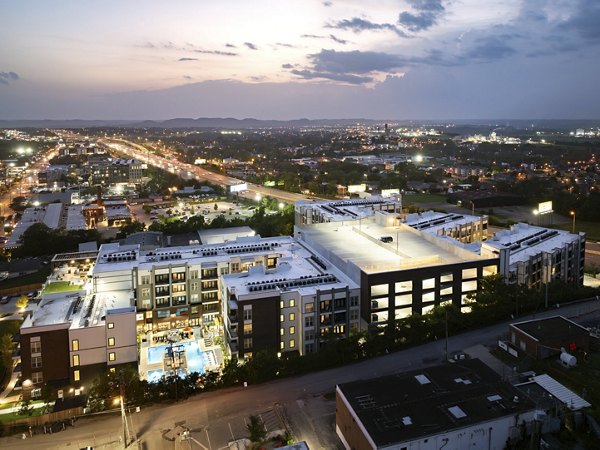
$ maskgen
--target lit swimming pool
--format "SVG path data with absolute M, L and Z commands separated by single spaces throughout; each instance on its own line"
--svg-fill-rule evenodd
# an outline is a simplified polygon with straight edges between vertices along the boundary
M 216 365 L 215 355 L 213 351 L 201 351 L 197 341 L 190 341 L 192 342 L 178 343 L 173 347 L 182 346 L 186 352 L 187 368 L 187 373 L 197 372 L 201 374 L 205 373 L 205 367 L 207 364 Z M 163 345 L 161 346 L 149 347 L 147 352 L 148 362 L 149 365 L 161 363 L 170 346 Z M 163 374 L 163 370 L 152 370 L 148 372 L 148 381 L 153 382 L 157 381 Z M 156 372 L 161 372 L 155 375 L 156 379 L 151 379 L 151 375 Z
M 158 382 L 161 378 L 163 376 L 163 372 L 162 368 L 157 370 L 152 370 L 148 372 L 148 376 L 147 378 L 148 382 L 153 383 Z

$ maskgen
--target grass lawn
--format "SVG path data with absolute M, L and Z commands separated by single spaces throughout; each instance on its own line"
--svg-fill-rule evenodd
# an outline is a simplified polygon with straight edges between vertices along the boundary
M 28 417 L 39 416 L 43 414 L 45 407 L 34 408 L 30 416 L 23 416 L 16 412 L 12 412 L 3 414 L 1 410 L 11 407 L 20 405 L 18 403 L 14 404 L 12 403 L 0 406 L 0 422 L 7 422 Z M 39 399 L 38 401 L 32 401 L 31 405 L 38 403 L 45 403 Z
M 584 221 L 576 220 L 576 224 L 575 231 L 578 232 L 582 231 L 586 233 L 588 240 L 600 241 L 600 223 L 596 222 L 588 222 Z M 559 224 L 552 227 L 568 231 L 572 231 L 572 222 L 567 222 L 569 223 Z
M 402 196 L 403 203 L 409 204 L 432 203 L 442 203 L 446 202 L 446 196 L 438 194 L 428 194 L 418 193 L 416 194 L 406 194 Z
M 66 281 L 59 281 L 48 284 L 45 289 L 44 287 L 43 294 L 59 293 L 64 292 L 77 291 L 82 287 L 77 285 L 72 285 Z
M 51 271 L 50 266 L 45 266 L 38 272 L 14 278 L 5 280 L 0 283 L 0 289 L 14 288 L 15 287 L 38 283 L 44 283 Z

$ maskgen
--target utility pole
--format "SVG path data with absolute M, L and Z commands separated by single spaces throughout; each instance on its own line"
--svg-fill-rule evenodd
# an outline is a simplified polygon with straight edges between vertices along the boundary
M 448 358 L 448 312 L 446 307 L 444 307 L 445 315 L 445 359 L 447 362 Z
M 123 436 L 124 448 L 128 447 L 129 441 L 129 437 L 130 433 L 129 431 L 125 408 L 125 393 L 124 376 L 124 372 L 120 370 L 120 396 L 121 412 L 123 432 Z

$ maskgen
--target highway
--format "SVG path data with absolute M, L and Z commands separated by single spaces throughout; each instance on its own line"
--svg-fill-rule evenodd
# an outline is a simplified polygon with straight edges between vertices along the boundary
M 176 155 L 167 149 L 163 150 L 164 154 L 160 156 L 151 152 L 146 148 L 136 143 L 121 139 L 103 139 L 98 142 L 128 157 L 137 159 L 151 166 L 157 167 L 178 175 L 184 179 L 195 179 L 201 181 L 205 181 L 228 188 L 235 185 L 246 183 L 244 180 L 238 179 L 221 174 L 209 171 L 195 165 L 185 163 L 177 160 Z M 285 203 L 293 203 L 300 200 L 309 200 L 314 198 L 303 195 L 266 187 L 250 183 L 247 183 L 249 189 L 240 195 L 246 198 L 253 199 L 258 195 L 263 196 L 269 196 Z
M 212 450 L 228 448 L 228 442 L 248 436 L 244 421 L 252 414 L 261 414 L 273 409 L 281 410 L 287 418 L 297 439 L 306 441 L 311 449 L 339 449 L 341 444 L 335 435 L 335 402 L 325 398 L 322 394 L 332 393 L 336 384 L 391 374 L 401 371 L 417 369 L 441 362 L 444 354 L 444 339 L 439 340 L 354 364 L 296 377 L 287 378 L 263 384 L 220 390 L 201 394 L 175 404 L 165 404 L 142 408 L 140 413 L 132 413 L 132 421 L 137 436 L 146 450 L 197 449 Z M 20 436 L 0 438 L 0 447 L 4 449 L 45 449 L 82 448 L 88 445 L 96 445 L 101 448 L 118 448 L 121 423 L 119 415 L 103 415 L 78 421 L 75 427 L 53 435 L 37 435 L 23 441 Z M 499 336 L 508 333 L 508 321 L 450 337 L 448 346 L 449 352 L 466 349 L 479 344 L 495 346 Z M 553 316 L 559 314 L 581 321 L 598 320 L 600 304 L 596 299 L 538 313 L 537 318 Z M 178 422 L 191 429 L 192 441 L 174 442 L 166 440 L 163 436 L 165 430 L 173 429 Z M 524 316 L 519 319 L 526 320 L 532 316 Z

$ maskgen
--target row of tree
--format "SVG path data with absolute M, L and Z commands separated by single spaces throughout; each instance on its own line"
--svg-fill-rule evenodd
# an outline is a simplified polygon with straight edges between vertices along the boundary
M 163 378 L 154 384 L 139 379 L 136 369 L 127 370 L 125 380 L 129 402 L 136 405 L 166 400 L 178 400 L 203 391 L 239 385 L 245 382 L 252 384 L 261 383 L 278 378 L 302 374 L 353 363 L 442 338 L 447 330 L 452 335 L 543 309 L 545 302 L 545 295 L 543 290 L 505 284 L 499 275 L 484 278 L 482 291 L 471 296 L 469 300 L 470 312 L 466 313 L 453 305 L 438 306 L 426 315 L 415 314 L 402 319 L 391 321 L 383 331 L 374 330 L 357 332 L 344 339 L 338 339 L 333 336 L 325 336 L 319 351 L 301 356 L 296 352 L 288 352 L 279 357 L 275 351 L 265 350 L 256 352 L 250 360 L 241 362 L 234 356 L 226 361 L 221 371 L 213 371 L 203 374 L 193 373 L 182 379 L 174 377 Z M 108 373 L 96 380 L 90 394 L 91 405 L 98 411 L 110 406 L 110 400 L 119 395 L 119 381 L 115 374 Z M 578 288 L 555 281 L 548 286 L 548 302 L 550 306 L 597 295 L 599 290 L 591 288 Z

